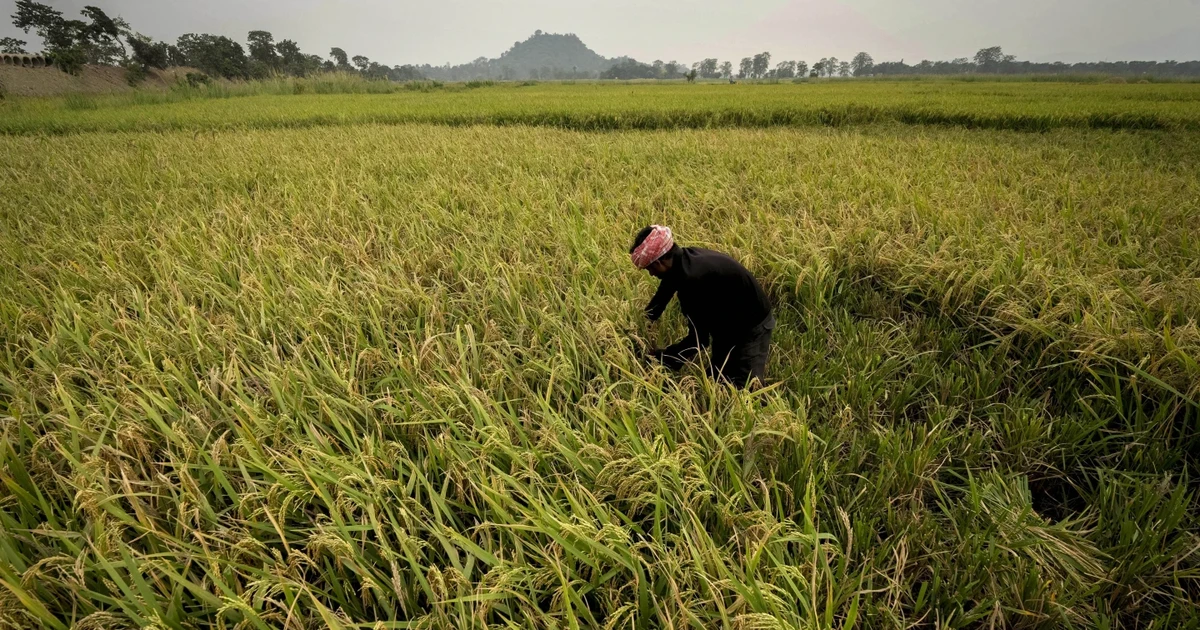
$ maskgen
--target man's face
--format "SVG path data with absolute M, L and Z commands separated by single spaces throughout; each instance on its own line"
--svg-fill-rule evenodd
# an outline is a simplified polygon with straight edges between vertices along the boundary
M 656 278 L 662 278 L 670 268 L 670 264 L 662 258 L 660 258 L 649 265 L 646 269 L 646 271 Z

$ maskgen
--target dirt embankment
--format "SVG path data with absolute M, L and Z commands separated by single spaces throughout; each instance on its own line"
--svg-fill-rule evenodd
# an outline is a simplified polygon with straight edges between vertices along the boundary
M 106 66 L 84 66 L 79 75 L 71 75 L 53 67 L 27 67 L 0 65 L 0 93 L 15 96 L 59 96 L 72 93 L 96 94 L 124 92 L 134 89 L 128 84 L 125 68 Z M 139 88 L 166 88 L 185 76 L 189 71 L 196 72 L 190 68 L 169 68 L 165 70 L 154 69 Z

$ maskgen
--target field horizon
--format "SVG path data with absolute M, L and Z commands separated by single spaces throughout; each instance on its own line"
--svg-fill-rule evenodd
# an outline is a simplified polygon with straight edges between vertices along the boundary
M 821 80 L 809 83 L 702 83 L 693 85 L 675 82 L 471 82 L 451 85 L 434 82 L 390 83 L 335 75 L 308 79 L 285 78 L 251 82 L 223 82 L 192 88 L 183 85 L 166 92 L 147 90 L 108 96 L 70 95 L 63 98 L 13 98 L 3 105 L 0 135 L 70 134 L 95 131 L 138 132 L 298 128 L 367 124 L 437 124 L 451 126 L 543 126 L 581 131 L 809 127 L 851 127 L 886 124 L 1040 132 L 1063 129 L 1200 131 L 1200 83 L 1112 83 L 921 80 Z

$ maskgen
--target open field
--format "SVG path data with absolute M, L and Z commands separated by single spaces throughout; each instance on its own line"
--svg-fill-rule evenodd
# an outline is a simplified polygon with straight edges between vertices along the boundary
M 1200 326 L 1200 85 L 876 84 L 691 86 L 715 95 L 700 99 L 686 86 L 533 86 L 383 95 L 259 96 L 141 105 L 112 100 L 73 110 L 60 101 L 7 101 L 0 111 L 0 315 L 0 627 L 94 628 L 715 627 L 1194 627 L 1200 623 Z M 665 341 L 683 329 L 675 306 L 659 331 L 646 327 L 639 311 L 655 287 L 624 255 L 634 231 L 650 221 L 670 224 L 683 241 L 731 251 L 763 280 L 780 315 L 769 388 L 752 394 L 718 387 L 693 366 L 679 376 L 638 364 L 631 349 L 639 341 Z M 966 113 L 990 120 L 1160 120 L 1170 132 L 1057 128 L 1041 133 L 915 124 L 759 125 L 778 113 L 857 105 Z M 648 120 L 673 129 L 590 132 L 575 120 Z
M 720 127 L 839 126 L 886 122 L 1022 130 L 1073 128 L 1200 130 L 1200 83 L 1159 84 L 997 83 L 934 81 L 828 81 L 809 84 L 626 84 L 598 83 L 517 85 L 501 84 L 472 89 L 458 83 L 427 91 L 405 89 L 392 94 L 305 94 L 296 99 L 281 99 L 271 94 L 238 98 L 196 98 L 296 89 L 356 90 L 375 85 L 365 81 L 335 83 L 283 81 L 264 84 L 224 85 L 169 93 L 141 92 L 130 95 L 23 101 L 0 107 L 0 134 L 76 133 L 83 131 L 128 131 L 203 130 L 239 128 L 290 128 L 328 125 L 429 123 L 461 126 L 478 124 L 551 126 L 579 130 L 703 128 Z

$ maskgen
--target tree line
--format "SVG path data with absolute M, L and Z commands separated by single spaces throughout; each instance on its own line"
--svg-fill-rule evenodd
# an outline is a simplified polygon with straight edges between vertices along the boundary
M 1194 77 L 1200 76 L 1200 61 L 1179 62 L 1174 60 L 1162 61 L 1081 62 L 1077 63 L 1019 61 L 1012 55 L 1005 54 L 1000 46 L 980 49 L 973 58 L 960 58 L 949 61 L 936 61 L 924 60 L 911 66 L 903 61 L 881 63 L 870 68 L 873 76 L 994 74 L 1007 75 L 1065 75 L 1098 74 L 1115 76 Z
M 811 66 L 804 60 L 784 60 L 771 67 L 771 52 L 763 52 L 741 59 L 736 71 L 732 62 L 709 58 L 693 63 L 690 67 L 676 62 L 645 64 L 630 58 L 622 58 L 611 68 L 602 74 L 600 78 L 623 79 L 661 79 L 684 78 L 691 80 L 700 79 L 750 79 L 757 80 L 790 79 L 806 77 L 865 76 L 875 64 L 868 53 L 860 53 L 851 61 L 841 62 L 835 57 L 822 58 Z
M 971 58 L 960 58 L 949 61 L 924 61 L 910 66 L 902 61 L 876 63 L 868 52 L 859 52 L 850 60 L 841 60 L 834 56 L 822 58 L 811 65 L 801 60 L 784 60 L 771 67 L 771 53 L 765 52 L 741 59 L 735 72 L 732 62 L 709 58 L 692 64 L 690 74 L 683 65 L 675 62 L 646 64 L 624 57 L 600 78 L 625 79 L 683 78 L 775 80 L 779 79 L 927 75 L 966 75 L 970 74 L 1023 75 L 1068 75 L 1097 74 L 1117 76 L 1200 77 L 1200 61 L 1161 61 L 1082 62 L 1078 63 L 1020 61 L 997 46 L 981 49 Z
M 133 82 L 154 68 L 181 66 L 197 68 L 208 75 L 229 79 L 255 79 L 278 75 L 302 77 L 321 72 L 353 72 L 370 79 L 401 81 L 431 78 L 446 80 L 510 79 L 673 79 L 784 80 L 801 78 L 918 75 L 1021 74 L 1067 75 L 1072 74 L 1183 77 L 1200 76 L 1200 61 L 1047 63 L 1019 61 L 998 46 L 980 49 L 973 57 L 941 61 L 924 60 L 912 66 L 902 61 L 876 63 L 870 54 L 862 51 L 848 61 L 826 56 L 810 65 L 804 60 L 782 60 L 771 66 L 772 54 L 766 51 L 741 59 L 735 70 L 733 62 L 707 58 L 689 65 L 674 61 L 645 63 L 625 56 L 609 60 L 591 51 L 573 34 L 561 35 L 537 32 L 524 42 L 517 42 L 497 59 L 479 58 L 467 64 L 438 66 L 386 65 L 334 46 L 327 57 L 304 53 L 293 39 L 277 40 L 266 30 L 249 31 L 246 46 L 223 35 L 187 33 L 173 43 L 158 41 L 135 31 L 122 17 L 111 17 L 98 7 L 84 6 L 79 19 L 69 19 L 60 11 L 34 0 L 17 0 L 12 24 L 27 33 L 32 32 L 42 39 L 44 52 L 60 69 L 76 73 L 85 64 L 126 66 Z M 26 41 L 0 37 L 0 52 L 25 53 Z
M 64 71 L 76 73 L 86 64 L 125 66 L 133 78 L 143 77 L 152 68 L 162 69 L 172 65 L 196 68 L 207 75 L 229 79 L 260 79 L 275 75 L 303 77 L 317 73 L 338 71 L 356 73 L 372 79 L 411 80 L 424 78 L 412 65 L 386 66 L 361 55 L 350 56 L 343 48 L 332 48 L 327 58 L 302 52 L 298 44 L 288 38 L 276 41 L 270 32 L 263 30 L 250 31 L 247 36 L 247 46 L 222 35 L 189 33 L 180 36 L 175 43 L 156 41 L 136 31 L 121 17 L 110 17 L 99 7 L 87 6 L 80 12 L 83 19 L 68 19 L 58 10 L 33 0 L 17 0 L 12 24 L 26 33 L 32 32 L 43 40 L 43 53 Z M 0 52 L 26 54 L 26 41 L 6 36 L 0 39 Z

